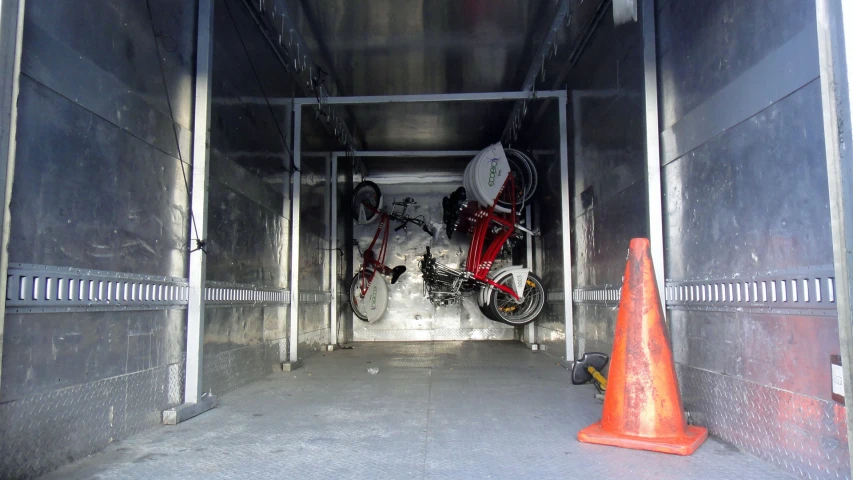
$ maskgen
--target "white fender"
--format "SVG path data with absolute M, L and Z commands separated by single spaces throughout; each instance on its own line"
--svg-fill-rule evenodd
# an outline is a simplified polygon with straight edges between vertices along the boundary
M 518 295 L 520 300 L 523 300 L 523 293 L 530 270 L 529 268 L 518 266 L 510 266 L 490 273 L 489 278 L 493 280 L 509 272 L 513 275 L 513 285 L 514 289 Z M 485 286 L 480 289 L 478 296 L 478 302 L 481 306 L 485 306 L 489 304 L 491 296 L 489 293 L 493 287 L 485 287 Z
M 388 291 L 387 282 L 381 274 L 376 274 L 371 282 L 363 299 L 357 303 L 359 313 L 368 318 L 368 323 L 372 324 L 377 322 L 384 314 L 388 304 Z

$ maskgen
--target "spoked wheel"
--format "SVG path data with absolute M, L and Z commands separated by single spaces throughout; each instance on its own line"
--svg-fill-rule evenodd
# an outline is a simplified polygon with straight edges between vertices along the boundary
M 530 272 L 527 279 L 521 303 L 517 303 L 512 296 L 496 289 L 492 290 L 489 304 L 485 308 L 490 312 L 489 318 L 509 324 L 518 326 L 527 324 L 533 321 L 543 309 L 545 302 L 545 291 L 539 278 Z M 494 280 L 499 284 L 513 288 L 513 274 L 509 272 Z
M 351 207 L 353 217 L 356 223 L 361 224 L 368 224 L 373 222 L 380 217 L 378 212 L 382 207 L 382 197 L 380 189 L 375 183 L 368 181 L 363 181 L 355 187 L 352 194 Z
M 514 175 L 514 179 L 516 186 L 517 195 L 516 202 L 517 200 L 516 208 L 520 208 L 524 205 L 529 203 L 538 185 L 538 176 L 535 164 L 531 158 L 523 152 L 513 149 L 506 148 L 505 151 L 510 168 Z M 511 208 L 511 203 L 502 198 L 498 198 L 498 205 L 505 208 Z

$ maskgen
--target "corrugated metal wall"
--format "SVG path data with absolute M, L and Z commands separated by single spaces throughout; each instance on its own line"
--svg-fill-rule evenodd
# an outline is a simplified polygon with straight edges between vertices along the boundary
M 253 20 L 245 3 L 239 0 L 217 0 L 214 5 L 214 36 L 211 113 L 209 211 L 206 280 L 227 285 L 249 285 L 270 289 L 287 288 L 289 267 L 289 230 L 290 106 L 280 104 L 270 105 L 270 99 L 291 97 L 294 84 Z M 280 361 L 280 351 L 286 351 L 287 333 L 287 306 L 217 306 L 206 307 L 203 388 L 220 396 L 271 372 Z
M 329 198 L 330 194 L 330 158 L 328 154 L 317 156 L 303 154 L 301 173 L 301 190 L 299 243 L 299 289 L 303 297 L 299 305 L 298 324 L 299 358 L 306 358 L 330 343 L 330 318 L 329 314 L 330 270 L 331 248 L 329 240 L 330 224 Z
M 559 146 L 560 136 L 556 102 L 552 102 L 545 111 L 544 119 L 537 130 L 537 135 L 531 142 L 532 152 L 539 169 L 539 184 L 534 204 L 533 223 L 541 229 L 541 236 L 534 239 L 534 271 L 541 277 L 549 299 L 542 312 L 535 321 L 536 328 L 535 339 L 525 339 L 531 343 L 539 343 L 542 350 L 558 358 L 564 357 L 566 352 L 565 301 L 563 278 L 562 225 L 571 218 L 568 212 L 561 212 L 561 183 Z
M 11 210 L 13 232 L 9 248 L 10 262 L 186 278 L 189 193 L 180 170 L 189 173 L 196 7 L 193 1 L 149 0 L 112 2 L 87 2 L 84 9 L 76 2 L 27 2 L 19 109 L 17 164 Z M 186 311 L 166 308 L 134 312 L 10 313 L 6 317 L 0 409 L 0 477 L 35 476 L 103 448 L 109 443 L 159 423 L 161 410 L 181 403 Z
M 667 279 L 669 283 L 698 278 L 713 279 L 717 283 L 769 278 L 808 278 L 811 283 L 833 269 L 818 63 L 814 3 L 795 0 L 687 2 L 658 0 L 658 55 Z M 829 354 L 838 353 L 837 321 L 832 310 L 826 315 L 745 308 L 738 311 L 704 311 L 690 307 L 669 311 L 673 340 L 687 410 L 715 435 L 805 478 L 850 478 L 843 408 L 831 401 Z

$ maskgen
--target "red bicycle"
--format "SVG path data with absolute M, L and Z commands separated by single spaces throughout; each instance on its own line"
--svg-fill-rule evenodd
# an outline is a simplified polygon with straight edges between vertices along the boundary
M 463 295 L 478 292 L 477 302 L 483 314 L 493 320 L 515 325 L 524 325 L 533 321 L 543 309 L 545 302 L 545 293 L 542 281 L 527 268 L 520 266 L 511 266 L 492 271 L 492 267 L 501 251 L 509 249 L 508 241 L 522 237 L 524 233 L 538 236 L 538 232 L 529 230 L 519 222 L 517 205 L 521 205 L 530 192 L 519 192 L 517 181 L 518 177 L 510 167 L 501 149 L 491 151 L 494 156 L 483 159 L 483 185 L 496 185 L 500 188 L 488 207 L 482 206 L 482 200 L 469 201 L 466 188 L 461 187 L 444 200 L 444 220 L 449 237 L 454 232 L 464 232 L 471 235 L 469 254 L 463 271 L 440 264 L 427 247 L 420 268 L 423 274 L 425 293 L 435 305 L 443 306 L 459 302 Z M 476 194 L 481 200 L 484 187 L 477 187 L 474 181 L 465 180 L 470 189 L 479 188 L 481 194 Z M 470 170 L 476 174 L 477 165 Z M 502 183 L 495 182 L 502 177 Z M 533 166 L 528 157 L 529 166 Z
M 353 190 L 352 207 L 354 220 L 360 224 L 369 224 L 379 219 L 379 224 L 370 244 L 362 254 L 363 260 L 361 267 L 352 280 L 350 287 L 350 304 L 355 315 L 362 320 L 372 323 L 380 319 L 387 308 L 388 300 L 388 286 L 383 276 L 391 276 L 391 284 L 395 284 L 401 275 L 406 272 L 406 267 L 402 265 L 391 268 L 385 264 L 391 220 L 401 223 L 394 230 L 398 231 L 404 229 L 410 224 L 418 225 L 431 236 L 435 235 L 423 217 L 411 217 L 406 214 L 408 208 L 416 204 L 414 199 L 407 197 L 401 202 L 393 202 L 391 212 L 382 211 L 383 199 L 379 187 L 373 182 L 363 181 Z M 381 233 L 383 238 L 376 254 L 375 249 Z

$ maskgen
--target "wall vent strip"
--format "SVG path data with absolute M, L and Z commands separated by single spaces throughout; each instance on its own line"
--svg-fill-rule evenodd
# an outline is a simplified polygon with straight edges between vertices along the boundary
M 836 316 L 834 269 L 831 265 L 820 265 L 773 272 L 751 276 L 738 276 L 725 279 L 695 279 L 667 280 L 665 290 L 666 305 L 668 309 L 690 311 L 745 311 L 761 313 L 787 315 Z M 621 286 L 603 285 L 577 288 L 573 292 L 573 303 L 608 306 L 618 306 L 621 295 Z M 564 301 L 559 292 L 549 292 L 548 301 Z
M 831 264 L 786 270 L 748 277 L 736 277 L 727 279 L 667 280 L 665 291 L 667 308 L 675 310 L 713 311 L 748 311 L 762 313 L 789 315 L 836 316 L 836 302 L 834 270 Z
M 291 299 L 289 290 L 264 287 L 255 285 L 212 281 L 205 281 L 205 307 L 245 307 L 268 306 L 280 306 L 289 305 Z
M 314 291 L 300 291 L 299 294 L 299 302 L 306 304 L 330 304 L 332 300 L 330 292 Z
M 10 263 L 7 278 L 6 306 L 9 313 L 28 313 L 127 310 L 144 310 L 178 308 L 185 308 L 188 301 L 188 284 L 186 279 L 180 278 L 125 273 L 66 267 L 16 263 Z
M 572 299 L 574 304 L 583 304 L 605 306 L 618 306 L 621 295 L 621 285 L 603 285 L 591 287 L 583 287 L 573 290 Z
M 12 263 L 9 267 L 6 300 L 7 310 L 11 313 L 45 313 L 91 311 L 158 310 L 164 309 L 186 308 L 188 303 L 188 281 L 182 278 L 135 274 L 67 267 Z M 266 288 L 254 285 L 207 281 L 205 291 L 205 307 L 272 306 L 288 305 L 290 301 L 290 291 Z

